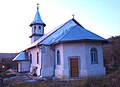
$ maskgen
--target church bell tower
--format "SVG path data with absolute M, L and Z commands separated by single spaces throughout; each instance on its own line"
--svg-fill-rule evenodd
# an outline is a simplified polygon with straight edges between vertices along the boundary
M 31 43 L 33 43 L 37 40 L 44 35 L 44 27 L 47 25 L 42 21 L 39 11 L 39 4 L 37 4 L 37 11 L 35 15 L 34 19 L 30 25 L 30 26 L 32 29 L 32 35 L 30 36 L 31 40 Z

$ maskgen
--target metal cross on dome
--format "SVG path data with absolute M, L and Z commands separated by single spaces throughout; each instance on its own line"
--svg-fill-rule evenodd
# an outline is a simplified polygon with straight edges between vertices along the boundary
M 37 3 L 37 9 L 39 9 L 39 3 Z
M 39 6 L 39 3 L 37 3 L 37 6 Z
M 73 17 L 74 20 L 74 16 L 75 16 L 74 14 L 72 15 Z

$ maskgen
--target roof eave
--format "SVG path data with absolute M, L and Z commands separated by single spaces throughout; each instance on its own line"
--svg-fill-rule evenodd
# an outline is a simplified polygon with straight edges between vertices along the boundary
M 108 40 L 96 40 L 86 39 L 83 39 L 79 40 L 72 40 L 60 41 L 55 42 L 50 45 L 54 45 L 59 43 L 63 43 L 76 42 L 82 42 L 86 41 L 93 42 L 97 42 L 108 43 Z
M 31 61 L 29 60 L 12 60 L 15 61 Z
M 32 23 L 28 26 L 32 27 L 30 26 L 37 25 L 43 25 L 45 28 L 46 24 L 42 23 Z
M 24 50 L 24 52 L 31 49 L 35 48 L 42 45 L 43 44 L 38 44 L 34 46 L 32 46 Z
M 34 36 L 43 36 L 43 34 L 37 34 L 35 33 L 30 36 L 28 37 L 31 38 Z

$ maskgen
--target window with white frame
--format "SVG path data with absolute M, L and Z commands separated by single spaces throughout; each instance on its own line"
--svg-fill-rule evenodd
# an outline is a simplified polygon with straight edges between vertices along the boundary
M 95 48 L 91 48 L 90 52 L 91 54 L 91 64 L 97 64 L 98 62 L 98 56 L 97 49 Z
M 57 65 L 60 65 L 61 64 L 60 57 L 60 51 L 58 49 L 57 54 Z

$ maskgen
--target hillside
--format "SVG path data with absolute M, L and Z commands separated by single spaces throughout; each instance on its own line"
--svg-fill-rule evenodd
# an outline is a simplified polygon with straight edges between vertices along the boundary
M 114 71 L 119 70 L 120 64 L 120 36 L 116 36 L 114 37 L 108 38 L 109 43 L 108 41 L 108 43 L 103 45 L 103 53 L 105 66 L 107 70 L 108 75 L 110 72 L 111 74 L 110 70 Z

